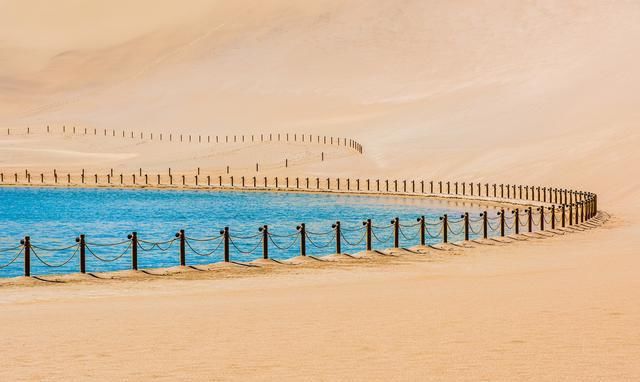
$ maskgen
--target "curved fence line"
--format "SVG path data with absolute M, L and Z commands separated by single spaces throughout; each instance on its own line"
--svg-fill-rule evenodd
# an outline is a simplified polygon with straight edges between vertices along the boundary
M 392 243 L 394 249 L 403 246 L 425 246 L 429 244 L 492 238 L 562 229 L 588 222 L 598 215 L 597 195 L 587 192 L 553 188 L 513 185 L 496 185 L 468 183 L 469 187 L 459 187 L 460 183 L 411 181 L 411 188 L 407 191 L 407 181 L 403 182 L 402 191 L 397 191 L 398 182 L 394 180 L 395 189 L 386 193 L 401 195 L 452 197 L 458 196 L 511 204 L 511 209 L 504 206 L 492 217 L 485 211 L 474 217 L 467 212 L 454 216 L 445 214 L 432 221 L 420 215 L 414 222 L 402 223 L 398 217 L 377 226 L 371 219 L 364 220 L 361 225 L 345 226 L 339 221 L 332 224 L 330 229 L 319 232 L 308 232 L 304 223 L 287 232 L 272 232 L 267 225 L 261 226 L 254 235 L 234 235 L 229 227 L 223 228 L 218 236 L 191 238 L 182 230 L 166 240 L 154 242 L 140 238 L 134 231 L 125 239 L 108 243 L 85 242 L 85 234 L 75 238 L 75 243 L 67 246 L 55 247 L 33 241 L 33 237 L 25 236 L 17 246 L 0 249 L 0 259 L 0 272 L 23 257 L 24 276 L 31 276 L 31 261 L 33 256 L 43 265 L 50 268 L 65 266 L 77 257 L 79 273 L 86 273 L 86 251 L 99 262 L 114 262 L 128 255 L 131 262 L 131 269 L 138 270 L 138 250 L 145 252 L 157 249 L 163 252 L 171 250 L 173 242 L 177 242 L 176 256 L 178 265 L 187 266 L 188 255 L 207 257 L 218 254 L 227 262 L 232 261 L 232 253 L 247 255 L 261 253 L 263 259 L 268 259 L 271 245 L 279 250 L 287 250 L 297 245 L 301 256 L 307 256 L 308 247 L 317 250 L 333 247 L 329 254 L 341 254 L 343 244 L 350 248 L 373 251 L 376 244 Z M 119 255 L 108 258 L 96 254 L 95 249 L 117 247 Z M 341 190 L 337 181 L 339 192 L 349 193 L 349 188 Z M 389 181 L 385 180 L 385 190 L 389 188 Z M 358 236 L 348 238 L 344 232 Z M 198 243 L 208 248 L 195 248 Z M 71 254 L 55 255 L 70 250 Z M 515 206 L 520 202 L 525 206 Z
M 260 143 L 278 142 L 283 143 L 301 143 L 327 145 L 332 145 L 347 148 L 362 155 L 365 148 L 357 141 L 350 138 L 302 133 L 287 133 L 277 132 L 225 135 L 213 135 L 168 133 L 164 132 L 158 133 L 119 129 L 104 129 L 70 126 L 63 125 L 57 127 L 48 125 L 44 127 L 31 127 L 7 128 L 4 132 L 6 136 L 26 136 L 38 134 L 59 134 L 65 136 L 94 136 L 142 140 L 162 142 L 209 144 L 227 144 Z

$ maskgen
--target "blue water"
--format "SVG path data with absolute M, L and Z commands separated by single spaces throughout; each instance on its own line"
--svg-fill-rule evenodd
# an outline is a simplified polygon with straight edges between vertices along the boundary
M 307 242 L 307 255 L 322 255 L 336 252 L 331 224 L 340 219 L 345 238 L 342 242 L 343 252 L 354 253 L 364 249 L 362 220 L 373 219 L 375 237 L 374 248 L 387 248 L 394 245 L 390 220 L 397 216 L 404 226 L 401 246 L 418 245 L 418 227 L 411 227 L 419 216 L 425 215 L 428 222 L 436 224 L 444 213 L 456 220 L 464 210 L 476 217 L 480 211 L 488 208 L 466 202 L 449 202 L 416 198 L 292 193 L 179 191 L 92 189 L 25 188 L 2 188 L 0 208 L 0 267 L 17 257 L 20 239 L 28 235 L 34 248 L 31 267 L 33 275 L 72 273 L 79 271 L 79 257 L 74 246 L 76 236 L 85 233 L 87 244 L 87 272 L 95 272 L 130 269 L 131 259 L 127 235 L 135 230 L 141 243 L 138 252 L 139 268 L 171 267 L 179 264 L 179 247 L 177 241 L 155 247 L 149 242 L 165 242 L 174 239 L 176 231 L 184 229 L 188 238 L 187 265 L 207 264 L 224 260 L 221 239 L 200 242 L 195 239 L 218 238 L 223 227 L 228 226 L 233 240 L 230 252 L 232 261 L 250 261 L 263 257 L 258 228 L 267 223 L 274 242 L 269 243 L 270 258 L 283 259 L 298 256 L 300 249 L 299 241 L 294 243 L 297 224 L 305 223 L 310 238 Z M 23 275 L 23 258 L 20 254 L 13 264 L 0 269 L 0 278 Z M 35 255 L 52 265 L 60 265 L 70 258 L 69 262 L 59 267 L 46 267 Z M 462 240 L 462 233 L 449 235 L 450 241 Z M 437 236 L 439 226 L 428 226 L 432 235 Z M 442 242 L 441 237 L 427 239 L 429 243 Z M 109 262 L 100 261 L 94 255 L 109 261 L 124 253 L 119 259 Z M 453 227 L 454 232 L 462 230 L 459 224 Z M 346 241 L 358 244 L 351 247 Z M 113 246 L 103 245 L 121 243 Z

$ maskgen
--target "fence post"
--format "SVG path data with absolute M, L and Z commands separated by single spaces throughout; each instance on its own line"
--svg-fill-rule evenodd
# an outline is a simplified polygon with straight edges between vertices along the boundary
M 395 219 L 391 220 L 391 224 L 393 224 L 394 234 L 394 248 L 399 248 L 399 243 L 400 239 L 399 237 L 400 233 L 399 228 L 400 230 L 399 219 L 397 216 Z
M 336 254 L 341 254 L 341 226 L 340 221 L 336 221 L 336 223 L 332 225 L 332 228 L 335 229 L 336 247 Z
M 532 211 L 532 207 L 529 207 L 528 210 L 528 232 L 532 232 L 533 230 L 533 220 Z
M 137 232 L 132 232 L 132 234 L 129 234 L 127 238 L 131 240 L 131 244 L 132 252 L 131 251 L 132 259 L 131 257 L 132 264 L 132 269 L 134 270 L 138 270 L 137 252 L 138 246 Z
M 443 221 L 443 243 L 447 243 L 448 241 L 448 218 L 447 214 L 444 214 L 443 217 L 439 217 L 441 218 L 439 219 Z
M 566 225 L 566 205 L 564 204 L 562 204 L 562 213 L 561 211 L 562 217 L 561 215 L 562 220 L 562 224 L 561 225 L 563 229 Z
M 76 242 L 79 243 L 79 252 L 80 272 L 82 274 L 86 273 L 86 247 L 85 236 L 86 235 L 82 234 L 77 238 L 76 237 Z
M 30 277 L 31 275 L 31 251 L 30 236 L 25 236 L 24 239 L 20 242 L 24 247 L 24 276 L 26 277 Z
M 300 255 L 302 256 L 306 256 L 306 230 L 305 225 L 306 224 L 302 223 L 300 225 L 296 227 L 300 234 Z
M 504 209 L 502 209 L 502 210 L 498 212 L 498 214 L 500 217 L 500 231 L 501 237 L 504 237 L 505 235 L 505 216 Z
M 421 216 L 421 217 L 417 219 L 420 224 L 420 244 L 421 246 L 425 246 L 426 244 L 426 229 L 425 216 Z
M 224 251 L 224 262 L 230 262 L 230 251 L 229 244 L 230 242 L 229 227 L 224 227 L 224 229 L 219 232 L 223 235 Z
M 462 214 L 462 218 L 464 218 L 464 239 L 465 241 L 469 241 L 469 216 L 468 212 L 465 212 L 463 216 Z
M 569 204 L 569 213 L 568 211 L 569 217 L 569 226 L 572 226 L 573 224 L 573 204 Z
M 540 230 L 543 231 L 545 230 L 545 225 L 544 227 L 545 222 L 544 215 L 544 207 L 540 207 L 537 209 L 540 213 Z
M 551 210 L 551 227 L 554 231 L 556 227 L 556 221 L 555 217 L 556 213 L 556 206 L 554 205 L 548 208 Z
M 372 245 L 372 228 L 371 219 L 367 219 L 363 224 L 366 228 L 366 250 L 368 251 L 372 251 L 373 246 Z
M 268 232 L 268 226 L 266 225 L 262 225 L 264 226 L 259 228 L 259 232 L 263 232 L 263 240 L 262 238 L 263 244 L 263 259 L 268 259 L 268 239 L 269 241 Z
M 484 218 L 483 219 L 483 238 L 486 239 L 488 238 L 488 215 L 487 211 L 485 211 L 479 215 Z
M 511 212 L 514 214 L 515 218 L 514 222 L 515 234 L 519 234 L 519 209 L 517 208 Z
M 181 267 L 186 265 L 186 243 L 185 232 L 184 230 L 180 230 L 175 236 L 179 239 L 180 243 L 179 247 L 180 263 Z

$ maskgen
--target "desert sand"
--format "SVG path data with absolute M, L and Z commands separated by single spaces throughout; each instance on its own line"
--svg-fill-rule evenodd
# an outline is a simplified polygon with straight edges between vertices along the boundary
M 638 165 L 640 137 L 640 4 L 632 1 L 457 2 L 437 1 L 260 1 L 116 1 L 106 2 L 25 0 L 0 2 L 0 168 L 10 171 L 27 168 L 35 174 L 54 168 L 135 171 L 139 168 L 219 171 L 220 165 L 249 166 L 255 161 L 280 164 L 285 157 L 316 158 L 285 169 L 274 167 L 269 175 L 415 178 L 549 185 L 597 192 L 603 224 L 588 230 L 541 239 L 533 238 L 504 245 L 473 244 L 474 248 L 320 266 L 268 264 L 251 276 L 235 269 L 214 277 L 148 277 L 63 283 L 23 282 L 0 288 L 1 380 L 550 380 L 638 380 L 640 376 L 640 281 L 638 277 L 640 224 Z M 364 155 L 335 150 L 326 162 L 317 162 L 322 147 L 298 145 L 194 148 L 85 137 L 4 136 L 4 129 L 49 126 L 215 135 L 285 132 L 345 136 L 363 143 Z

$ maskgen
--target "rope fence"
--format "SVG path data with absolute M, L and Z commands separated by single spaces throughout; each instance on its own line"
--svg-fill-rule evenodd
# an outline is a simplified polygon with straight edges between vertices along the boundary
M 271 247 L 283 252 L 291 251 L 297 244 L 300 256 L 307 256 L 308 248 L 320 255 L 323 250 L 341 255 L 343 245 L 351 249 L 373 251 L 376 244 L 393 243 L 394 248 L 450 243 L 453 237 L 463 241 L 561 229 L 574 226 L 588 221 L 597 215 L 597 196 L 591 193 L 544 187 L 491 185 L 471 184 L 462 188 L 460 183 L 454 183 L 454 190 L 461 190 L 461 195 L 481 199 L 483 190 L 489 192 L 493 190 L 495 201 L 512 204 L 511 208 L 501 207 L 493 217 L 486 211 L 474 216 L 467 212 L 454 216 L 447 215 L 426 217 L 421 216 L 410 222 L 402 222 L 397 217 L 378 226 L 369 218 L 360 224 L 343 225 L 339 220 L 325 230 L 308 231 L 304 222 L 288 232 L 272 232 L 268 225 L 260 226 L 255 234 L 236 234 L 227 226 L 217 234 L 205 237 L 189 237 L 184 230 L 180 230 L 172 237 L 159 241 L 148 240 L 133 232 L 124 239 L 111 242 L 99 242 L 87 241 L 85 235 L 79 235 L 71 245 L 49 245 L 33 241 L 32 237 L 26 235 L 18 245 L 0 248 L 0 271 L 22 260 L 25 276 L 31 276 L 33 258 L 44 268 L 62 268 L 77 260 L 79 273 L 87 273 L 87 252 L 98 264 L 129 260 L 131 269 L 138 270 L 138 250 L 146 253 L 156 250 L 170 254 L 175 251 L 177 265 L 186 266 L 190 256 L 205 257 L 220 256 L 224 262 L 232 262 L 232 253 L 241 257 L 257 256 L 260 251 L 263 259 L 269 259 Z M 412 182 L 409 193 L 417 195 L 428 195 L 449 196 L 452 182 Z M 384 181 L 385 186 L 397 188 L 399 182 Z M 408 182 L 400 182 L 404 191 Z M 515 203 L 524 202 L 524 206 Z

